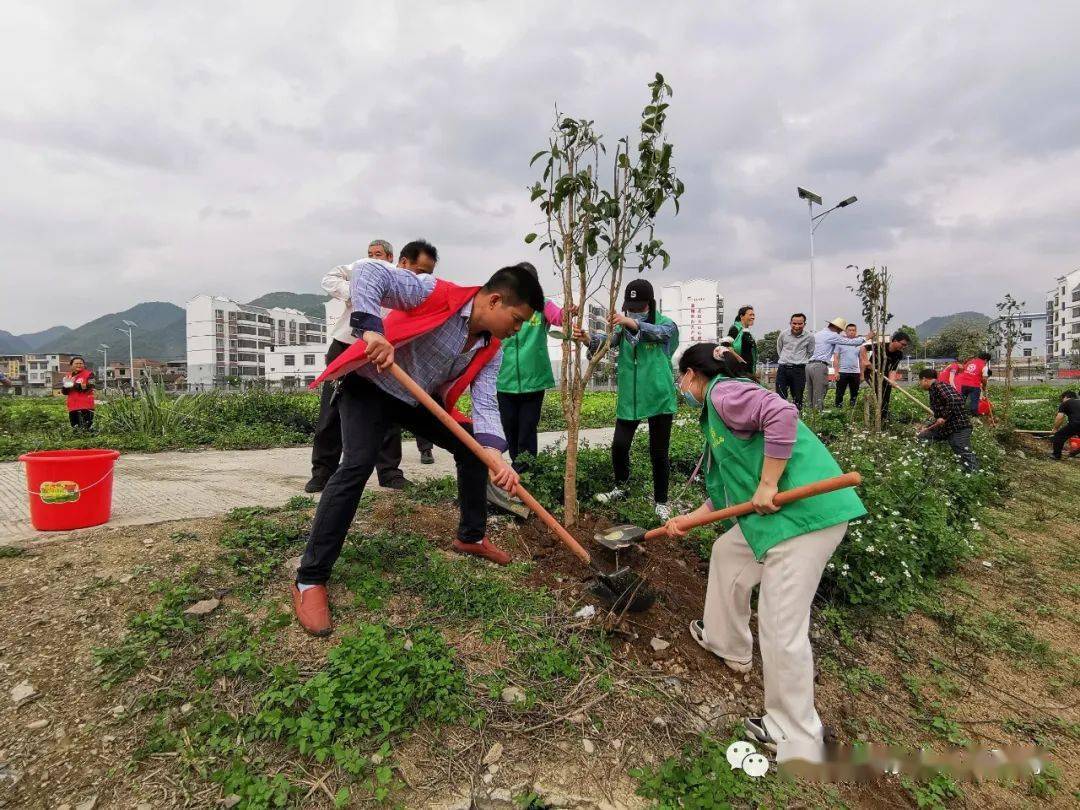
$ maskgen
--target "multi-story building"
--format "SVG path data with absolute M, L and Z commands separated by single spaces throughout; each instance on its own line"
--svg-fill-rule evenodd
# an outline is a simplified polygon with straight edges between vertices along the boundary
M 688 346 L 701 342 L 716 342 L 722 337 L 724 329 L 724 300 L 717 281 L 703 279 L 667 283 L 661 289 L 660 308 L 663 314 L 675 321 L 679 329 L 680 343 L 675 355 L 676 359 Z
M 60 378 L 69 371 L 71 359 L 76 355 L 67 353 L 32 353 L 25 355 L 27 394 L 49 395 L 59 386 Z
M 1017 314 L 1011 319 L 1017 322 L 1018 330 L 1018 339 L 1013 348 L 1012 354 L 1013 360 L 1026 358 L 1043 359 L 1046 355 L 1046 333 L 1047 315 L 1043 312 Z M 991 334 L 995 334 L 1001 329 L 1004 318 L 996 318 L 990 323 L 988 328 Z M 1004 347 L 998 350 L 996 360 L 1004 361 Z
M 323 320 L 310 317 L 298 310 L 290 308 L 265 308 L 241 304 L 227 298 L 200 294 L 187 302 L 187 380 L 189 387 L 206 388 L 231 376 L 251 379 L 265 377 L 267 373 L 266 353 L 277 346 L 311 346 L 318 354 L 326 340 L 326 328 Z
M 27 393 L 27 376 L 26 355 L 0 355 L 0 370 L 7 378 L 9 386 L 0 386 L 0 395 L 7 394 L 22 395 Z
M 1047 293 L 1046 308 L 1046 351 L 1048 360 L 1052 359 L 1060 366 L 1080 365 L 1077 361 L 1080 356 L 1080 267 L 1066 274 L 1057 278 L 1055 286 Z

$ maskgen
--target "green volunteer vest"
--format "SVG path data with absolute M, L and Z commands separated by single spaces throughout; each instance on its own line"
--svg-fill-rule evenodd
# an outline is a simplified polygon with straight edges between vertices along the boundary
M 668 345 L 640 340 L 632 346 L 624 340 L 620 345 L 617 366 L 617 418 L 627 420 L 642 420 L 661 414 L 674 414 L 677 410 L 677 396 L 671 359 L 678 345 L 677 338 Z M 674 323 L 669 318 L 657 313 L 656 324 Z
M 757 350 L 757 341 L 754 342 L 754 347 L 749 357 L 743 348 L 743 336 L 745 329 L 740 321 L 736 320 L 732 327 L 736 329 L 737 334 L 733 339 L 732 349 L 749 364 L 749 370 L 751 374 L 756 370 L 758 353 Z
M 739 438 L 727 427 L 714 408 L 711 395 L 716 383 L 727 378 L 717 377 L 708 386 L 701 421 L 705 435 L 708 462 L 705 475 L 707 491 L 716 509 L 751 500 L 760 480 L 764 456 L 764 433 L 759 431 L 747 439 Z M 736 519 L 757 559 L 761 560 L 769 549 L 786 540 L 863 516 L 866 510 L 853 488 L 849 488 L 793 502 L 771 515 L 750 514 Z M 841 469 L 824 444 L 800 419 L 793 453 L 779 481 L 778 490 L 782 491 L 840 475 Z M 757 385 L 752 380 L 740 379 L 746 384 Z
M 553 387 L 555 383 L 548 352 L 547 341 L 549 325 L 541 312 L 534 312 L 532 318 L 524 323 L 517 334 L 502 341 L 503 358 L 497 381 L 497 390 L 502 393 L 519 394 L 546 390 Z

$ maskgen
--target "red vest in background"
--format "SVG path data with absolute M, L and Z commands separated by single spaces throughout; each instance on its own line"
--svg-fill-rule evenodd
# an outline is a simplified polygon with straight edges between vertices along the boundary
M 459 312 L 477 293 L 481 287 L 464 287 L 439 279 L 430 295 L 418 306 L 406 311 L 392 310 L 383 320 L 383 333 L 387 340 L 396 348 L 438 328 Z M 500 340 L 494 338 L 476 353 L 459 378 L 449 381 L 439 393 L 452 417 L 460 423 L 469 423 L 469 419 L 456 409 L 457 401 L 479 372 L 498 352 Z M 341 377 L 367 364 L 366 343 L 359 339 L 338 356 L 309 387 L 314 389 L 321 383 Z
M 944 367 L 938 374 L 937 380 L 942 382 L 949 383 L 950 381 L 950 377 L 955 371 L 958 375 L 963 367 L 957 362 L 953 362 Z M 959 383 L 957 381 L 954 385 L 955 390 L 959 390 Z
M 984 378 L 983 373 L 986 366 L 986 362 L 980 358 L 973 358 L 965 362 L 961 371 L 957 373 L 954 383 L 958 390 L 963 386 L 972 387 L 981 387 Z
M 67 411 L 88 410 L 93 410 L 95 406 L 94 394 L 92 390 L 84 390 L 77 388 L 63 389 L 67 395 Z M 87 369 L 84 369 L 76 375 L 70 373 L 64 378 L 87 385 L 93 373 Z

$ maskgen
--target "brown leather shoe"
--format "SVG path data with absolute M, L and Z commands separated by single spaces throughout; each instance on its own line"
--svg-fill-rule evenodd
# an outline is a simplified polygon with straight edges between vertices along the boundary
M 452 546 L 453 550 L 459 553 L 478 556 L 500 565 L 506 565 L 510 563 L 511 559 L 510 555 L 491 542 L 488 538 L 484 537 L 480 542 L 469 543 L 459 540 L 455 540 Z
M 301 592 L 294 581 L 290 587 L 294 612 L 302 628 L 311 635 L 322 637 L 328 636 L 332 630 L 332 626 L 329 610 L 327 590 L 325 585 L 318 585 Z

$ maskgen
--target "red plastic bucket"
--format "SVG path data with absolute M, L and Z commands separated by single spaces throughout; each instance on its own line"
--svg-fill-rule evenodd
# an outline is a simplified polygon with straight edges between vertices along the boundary
M 25 463 L 32 526 L 39 531 L 69 530 L 99 525 L 109 521 L 111 510 L 114 465 L 120 454 L 114 450 L 96 449 L 33 451 L 20 456 L 19 460 Z

